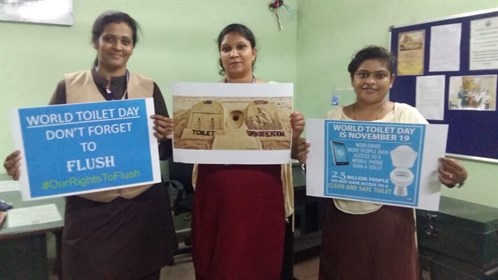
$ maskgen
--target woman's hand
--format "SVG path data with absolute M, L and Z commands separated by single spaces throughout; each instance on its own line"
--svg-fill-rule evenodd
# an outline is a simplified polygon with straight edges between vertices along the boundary
M 290 120 L 292 129 L 292 136 L 293 140 L 294 140 L 298 139 L 304 130 L 305 124 L 305 119 L 303 115 L 299 112 L 292 112 L 290 116 Z
M 152 115 L 151 118 L 154 119 L 154 126 L 153 128 L 155 132 L 154 131 L 154 136 L 160 141 L 162 141 L 168 139 L 172 139 L 173 135 L 174 126 L 174 122 L 173 119 L 160 115 Z
M 14 180 L 19 180 L 20 175 L 21 155 L 20 151 L 16 150 L 6 157 L 3 165 L 9 177 L 10 178 Z
M 291 157 L 298 160 L 301 164 L 305 164 L 307 159 L 307 155 L 309 152 L 310 143 L 306 143 L 306 139 L 302 138 L 298 138 L 294 140 L 293 139 L 293 143 L 291 153 Z
M 467 178 L 467 172 L 464 166 L 456 160 L 448 158 L 439 158 L 440 166 L 438 169 L 439 174 L 438 175 L 440 182 L 449 187 L 453 187 L 457 184 L 462 184 Z

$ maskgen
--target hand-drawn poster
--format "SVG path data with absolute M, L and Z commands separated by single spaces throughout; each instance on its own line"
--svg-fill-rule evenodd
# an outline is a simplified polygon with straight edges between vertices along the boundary
M 438 182 L 437 171 L 439 162 L 438 158 L 444 156 L 445 152 L 448 125 L 437 125 L 344 121 L 307 119 L 306 133 L 307 139 L 311 146 L 307 162 L 307 174 L 306 179 L 307 195 L 400 206 L 405 207 L 437 210 L 439 202 L 441 184 Z
M 153 121 L 149 116 L 155 112 L 152 98 L 142 99 L 118 100 L 110 102 L 83 103 L 16 109 L 12 117 L 14 141 L 22 156 L 20 184 L 23 199 L 35 199 L 86 193 L 157 183 L 161 181 L 157 140 L 153 135 Z
M 400 33 L 398 39 L 398 52 L 397 62 L 398 66 L 397 71 L 397 75 L 401 76 L 416 75 L 422 75 L 424 72 L 424 58 L 425 36 L 425 30 L 417 30 L 408 32 Z
M 290 162 L 291 133 L 290 115 L 292 111 L 293 84 L 280 83 L 250 84 L 200 83 L 179 83 L 173 86 L 173 118 L 175 122 L 175 127 L 173 139 L 174 147 L 174 160 L 178 162 L 197 163 L 254 164 L 278 164 Z
M 497 86 L 497 75 L 475 75 L 471 76 L 460 76 L 450 77 L 449 90 L 449 110 L 477 110 L 496 111 L 496 106 L 497 94 L 496 90 Z

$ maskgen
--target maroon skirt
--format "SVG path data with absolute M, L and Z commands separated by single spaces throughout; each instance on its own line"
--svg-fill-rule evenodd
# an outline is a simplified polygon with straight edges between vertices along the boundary
M 193 261 L 197 280 L 221 280 L 228 279 L 233 280 L 256 279 L 260 280 L 280 279 L 284 246 L 285 217 L 280 165 L 200 165 L 199 168 L 194 201 L 192 228 Z
M 319 279 L 326 280 L 418 280 L 418 260 L 415 236 L 415 229 L 414 210 L 410 208 L 383 206 L 377 211 L 363 215 L 353 215 L 339 211 L 331 200 L 329 205 L 322 232 Z

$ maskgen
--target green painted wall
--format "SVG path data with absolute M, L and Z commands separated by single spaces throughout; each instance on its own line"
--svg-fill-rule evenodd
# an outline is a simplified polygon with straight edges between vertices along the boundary
M 299 14 L 298 21 L 297 60 L 296 105 L 307 117 L 320 118 L 324 117 L 326 111 L 331 110 L 330 100 L 333 92 L 337 92 L 341 97 L 341 103 L 346 105 L 354 102 L 354 94 L 350 88 L 350 82 L 347 66 L 354 52 L 367 45 L 374 44 L 388 47 L 389 39 L 388 27 L 411 24 L 479 10 L 498 8 L 498 1 L 476 0 L 472 1 L 462 0 L 443 1 L 433 0 L 372 0 L 368 1 L 346 0 L 333 0 L 329 1 L 298 1 Z M 461 160 L 469 170 L 469 179 L 464 188 L 456 190 L 448 189 L 443 189 L 443 195 L 478 203 L 498 208 L 498 164 L 465 160 Z
M 286 4 L 297 10 L 297 16 L 281 16 L 284 30 L 278 31 L 274 15 L 267 8 L 268 0 L 236 0 L 131 1 L 118 0 L 96 1 L 74 0 L 74 25 L 70 27 L 47 25 L 0 22 L 0 160 L 4 158 L 13 148 L 12 137 L 10 130 L 10 115 L 13 108 L 46 105 L 63 73 L 89 68 L 96 54 L 90 43 L 90 31 L 94 18 L 104 10 L 113 9 L 128 12 L 140 22 L 142 29 L 140 41 L 129 64 L 130 69 L 153 78 L 161 88 L 168 104 L 171 104 L 170 86 L 175 81 L 190 81 L 209 82 L 218 80 L 216 36 L 225 25 L 236 21 L 248 25 L 256 34 L 259 52 L 256 68 L 257 76 L 267 80 L 296 83 L 296 108 L 309 117 L 323 117 L 329 106 L 332 89 L 349 88 L 349 79 L 346 69 L 352 53 L 368 44 L 388 45 L 388 27 L 402 25 L 478 10 L 498 7 L 496 0 L 458 0 L 448 1 L 426 0 L 339 1 L 285 0 Z M 466 187 L 459 190 L 444 190 L 444 195 L 492 206 L 498 207 L 498 164 L 463 161 L 471 174 Z M 345 104 L 353 101 L 352 91 L 343 90 L 341 102 Z
M 47 105 L 58 81 L 62 79 L 64 73 L 90 68 L 95 56 L 95 51 L 90 43 L 91 28 L 94 20 L 102 12 L 109 9 L 120 10 L 128 13 L 140 23 L 142 30 L 139 40 L 128 66 L 130 70 L 153 78 L 162 90 L 167 104 L 171 104 L 170 86 L 175 81 L 214 82 L 219 81 L 218 68 L 218 53 L 216 39 L 222 28 L 231 23 L 237 22 L 245 24 L 253 30 L 257 40 L 258 56 L 256 64 L 256 75 L 262 79 L 283 82 L 294 82 L 296 78 L 296 50 L 297 18 L 282 16 L 283 31 L 279 31 L 274 15 L 268 8 L 268 1 L 247 1 L 243 0 L 221 1 L 217 0 L 211 1 L 188 0 L 174 1 L 139 1 L 133 0 L 101 1 L 73 0 L 74 26 L 60 26 L 4 22 L 0 22 L 0 155 L 2 161 L 14 149 L 10 126 L 10 115 L 14 108 Z M 297 8 L 297 1 L 285 1 L 289 6 Z M 0 173 L 5 171 L 1 168 Z

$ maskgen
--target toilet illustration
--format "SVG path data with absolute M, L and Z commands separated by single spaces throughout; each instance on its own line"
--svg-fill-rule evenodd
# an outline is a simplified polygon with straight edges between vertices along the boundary
M 390 172 L 390 178 L 391 182 L 395 185 L 394 195 L 399 196 L 407 196 L 408 193 L 407 188 L 412 183 L 414 179 L 414 175 L 410 169 L 412 168 L 415 162 L 417 157 L 417 153 L 410 146 L 404 145 L 398 146 L 390 152 L 392 163 L 395 168 Z

